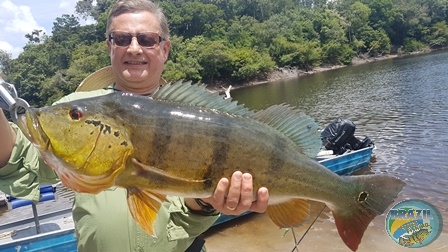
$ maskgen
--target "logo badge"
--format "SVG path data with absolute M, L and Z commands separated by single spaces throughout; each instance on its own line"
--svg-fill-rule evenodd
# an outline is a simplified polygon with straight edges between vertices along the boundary
M 420 248 L 429 244 L 438 238 L 442 231 L 443 220 L 441 215 L 437 208 L 428 202 L 421 200 L 405 200 L 395 205 L 388 213 L 386 219 L 386 229 L 390 237 L 399 245 L 409 248 Z

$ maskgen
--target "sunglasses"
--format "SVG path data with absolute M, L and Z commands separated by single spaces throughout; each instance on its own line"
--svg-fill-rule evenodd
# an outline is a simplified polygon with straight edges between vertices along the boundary
M 122 47 L 126 47 L 130 45 L 133 37 L 137 37 L 136 38 L 140 46 L 147 48 L 154 48 L 158 46 L 163 39 L 159 34 L 152 32 L 147 32 L 139 33 L 135 36 L 130 33 L 124 32 L 115 31 L 110 33 L 108 38 L 111 43 L 118 46 Z

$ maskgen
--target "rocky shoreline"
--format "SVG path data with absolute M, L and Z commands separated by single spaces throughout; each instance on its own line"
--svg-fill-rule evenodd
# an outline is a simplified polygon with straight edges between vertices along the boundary
M 240 85 L 232 85 L 231 90 L 257 85 L 263 84 L 274 81 L 291 79 L 326 71 L 345 67 L 350 66 L 354 66 L 384 60 L 395 58 L 404 57 L 410 55 L 410 54 L 389 54 L 381 56 L 373 57 L 368 57 L 362 56 L 353 58 L 351 64 L 347 65 L 336 65 L 320 66 L 308 71 L 292 67 L 278 68 L 263 80 L 256 80 Z M 228 83 L 224 83 L 222 84 L 217 84 L 207 88 L 212 92 L 216 92 L 223 93 L 232 84 Z M 428 53 L 432 51 L 423 51 L 412 53 L 413 54 L 417 54 Z

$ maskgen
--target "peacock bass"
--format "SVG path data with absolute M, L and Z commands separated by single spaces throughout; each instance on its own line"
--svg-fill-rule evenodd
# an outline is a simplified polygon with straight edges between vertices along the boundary
M 118 186 L 128 189 L 127 201 L 133 217 L 146 232 L 154 236 L 153 223 L 166 194 L 194 198 L 210 197 L 221 177 L 230 178 L 233 172 L 238 170 L 252 174 L 255 188 L 263 186 L 269 189 L 270 198 L 267 213 L 275 224 L 283 228 L 298 226 L 309 217 L 309 200 L 324 202 L 332 211 L 339 234 L 349 249 L 356 250 L 367 227 L 376 215 L 382 214 L 405 185 L 400 179 L 384 175 L 368 175 L 345 177 L 336 175 L 313 159 L 321 147 L 320 136 L 317 125 L 312 118 L 287 105 L 275 105 L 260 111 L 252 111 L 230 99 L 208 92 L 204 86 L 179 82 L 165 86 L 150 97 L 121 92 L 90 98 L 77 100 L 52 106 L 27 110 L 25 115 L 19 119 L 18 125 L 27 137 L 37 147 L 48 164 L 56 171 L 64 185 L 78 192 L 97 193 L 112 186 Z

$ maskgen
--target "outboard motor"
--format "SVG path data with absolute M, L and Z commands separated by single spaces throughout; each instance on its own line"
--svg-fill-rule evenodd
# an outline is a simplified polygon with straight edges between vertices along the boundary
M 333 154 L 342 154 L 349 150 L 356 150 L 364 148 L 368 146 L 373 145 L 373 141 L 368 137 L 366 137 L 362 140 L 357 139 L 354 135 L 355 130 L 356 126 L 351 120 L 338 118 L 331 123 L 322 131 L 321 136 L 322 143 L 326 150 L 333 150 Z

